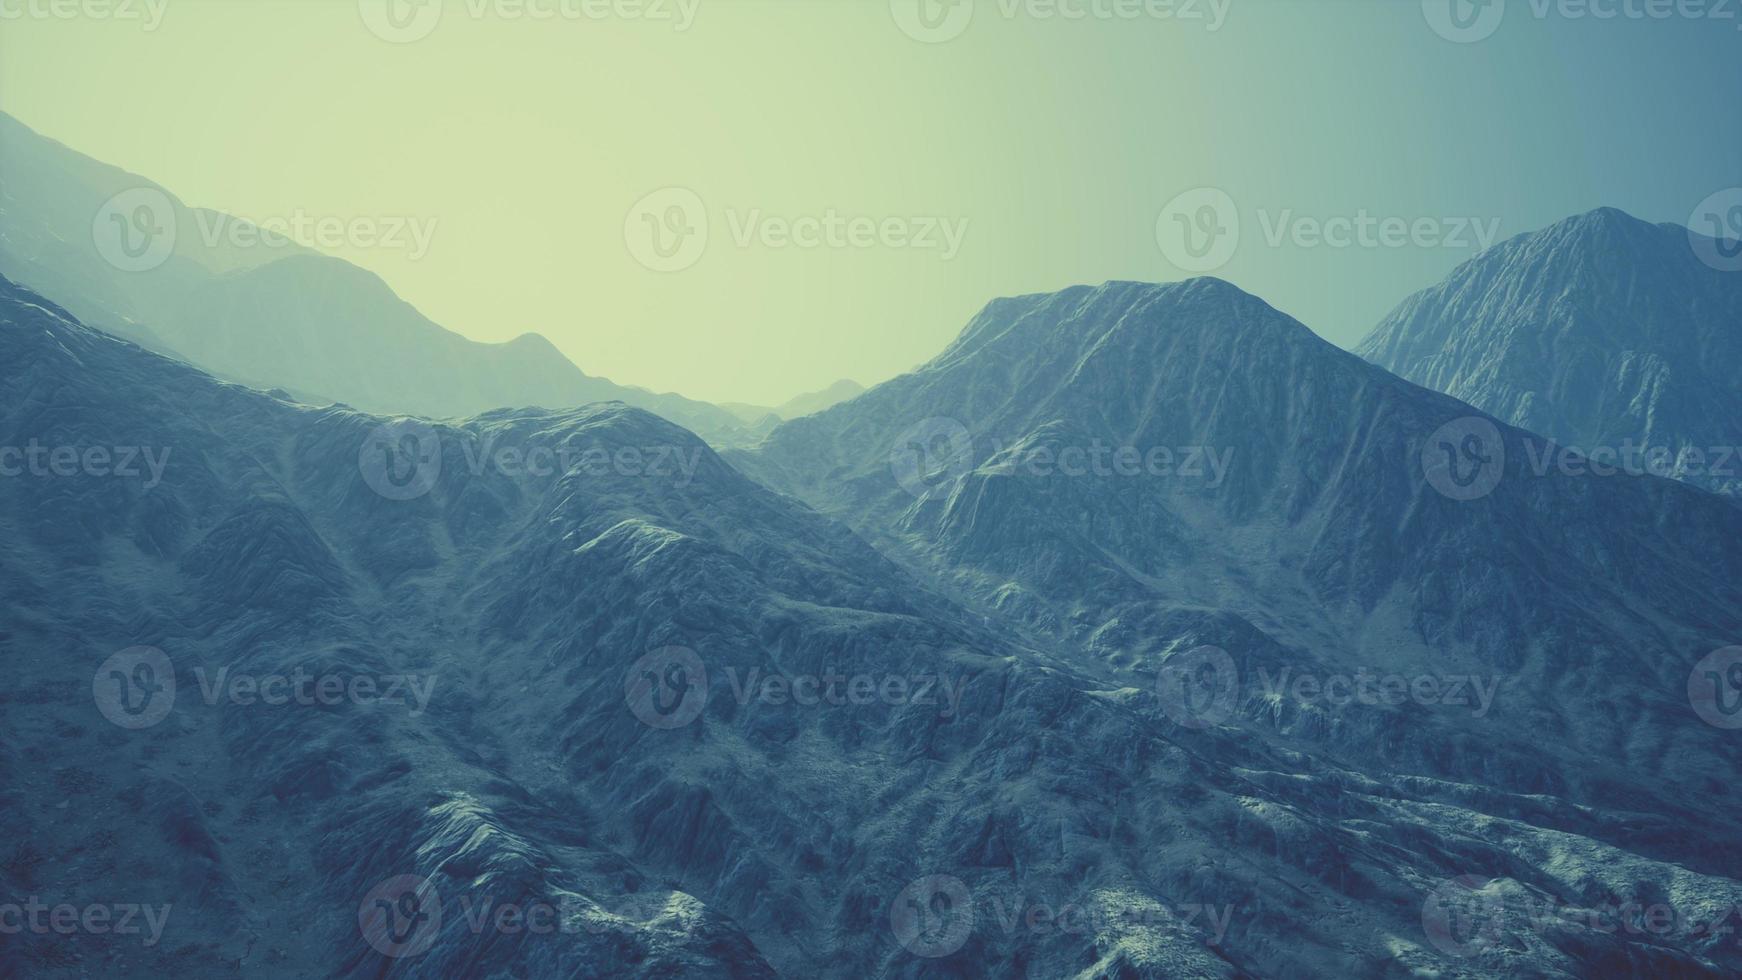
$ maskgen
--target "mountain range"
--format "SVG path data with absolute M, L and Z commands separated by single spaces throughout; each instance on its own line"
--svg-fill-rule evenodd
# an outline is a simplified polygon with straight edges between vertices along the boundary
M 715 451 L 693 433 L 629 404 L 496 409 L 454 422 L 391 419 L 231 385 L 97 329 L 25 287 L 0 280 L 0 446 L 45 449 L 0 486 L 0 647 L 17 673 L 0 700 L 12 736 L 0 753 L 0 791 L 26 842 L 0 870 L 11 893 L 173 906 L 160 943 L 15 935 L 2 972 L 439 976 L 1075 976 L 1082 977 L 1735 975 L 1742 958 L 1721 927 L 1742 901 L 1742 833 L 1732 807 L 1738 745 L 1689 694 L 1742 632 L 1742 510 L 1675 480 L 1532 469 L 1530 432 L 1360 360 L 1228 282 L 1114 283 L 994 301 L 931 363 L 816 414 L 779 424 L 756 448 Z M 308 705 L 259 703 L 275 678 L 330 677 L 350 696 Z M 131 478 L 90 463 L 95 449 L 158 461 Z M 502 905 L 552 911 L 540 933 L 490 917 Z M 358 696 L 359 679 L 412 692 L 398 704 Z

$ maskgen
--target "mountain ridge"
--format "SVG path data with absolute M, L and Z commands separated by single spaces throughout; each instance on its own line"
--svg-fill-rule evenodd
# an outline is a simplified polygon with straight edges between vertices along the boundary
M 1742 357 L 1742 344 L 1733 325 L 1742 321 L 1742 277 L 1707 266 L 1694 251 L 1689 230 L 1674 224 L 1651 224 L 1605 207 L 1508 240 L 1461 265 L 1442 282 L 1407 298 L 1357 346 L 1356 353 L 1416 383 L 1454 395 L 1514 424 L 1586 453 L 1638 445 L 1659 451 L 1677 461 L 1656 471 L 1732 497 L 1742 490 L 1742 467 L 1731 465 L 1727 473 L 1702 473 L 1686 454 L 1742 445 L 1742 386 L 1724 367 Z
M 243 248 L 221 237 L 208 244 L 205 225 L 246 223 L 208 210 L 189 208 L 166 188 L 80 154 L 0 111 L 0 162 L 9 177 L 0 191 L 0 273 L 62 300 L 82 321 L 253 387 L 285 389 L 308 401 L 334 400 L 385 413 L 460 418 L 505 405 L 542 404 L 557 408 L 615 397 L 663 414 L 717 439 L 729 439 L 742 425 L 730 413 L 703 402 L 622 385 L 584 373 L 549 342 L 492 344 L 475 341 L 435 323 L 397 295 L 378 274 L 287 240 Z M 91 223 L 107 203 L 131 192 L 155 219 L 175 224 L 171 251 L 149 270 L 124 271 L 103 255 Z

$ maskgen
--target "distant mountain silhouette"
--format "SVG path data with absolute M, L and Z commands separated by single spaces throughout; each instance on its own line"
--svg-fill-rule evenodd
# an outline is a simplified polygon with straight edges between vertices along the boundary
M 851 380 L 841 380 L 820 391 L 801 394 L 773 408 L 742 403 L 721 403 L 720 407 L 730 411 L 744 423 L 764 432 L 770 430 L 780 422 L 815 413 L 863 393 L 866 388 Z
M 221 377 L 264 389 L 277 388 L 317 404 L 338 401 L 369 412 L 460 418 L 499 407 L 534 406 L 561 408 L 614 399 L 645 408 L 711 438 L 724 438 L 743 426 L 732 414 L 707 403 L 620 385 L 583 373 L 542 337 L 531 333 L 505 344 L 478 343 L 440 327 L 401 299 L 375 274 L 279 238 L 280 247 L 241 247 L 209 230 L 237 219 L 185 207 L 172 193 L 147 180 L 91 159 L 37 134 L 10 116 L 0 113 L 0 272 L 64 305 L 81 320 L 160 352 L 172 354 Z M 174 250 L 149 269 L 131 272 L 102 253 L 93 225 L 108 200 L 128 191 L 148 226 L 168 213 L 175 227 Z

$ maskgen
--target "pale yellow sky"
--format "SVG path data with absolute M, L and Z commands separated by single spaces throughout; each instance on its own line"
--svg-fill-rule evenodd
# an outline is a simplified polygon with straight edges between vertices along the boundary
M 1179 193 L 1208 185 L 1226 191 L 1242 219 L 1240 248 L 1213 272 L 1261 295 L 1338 343 L 1350 344 L 1393 304 L 1474 252 L 1456 244 L 1337 248 L 1270 234 L 1277 221 L 1357 215 L 1491 221 L 1507 236 L 1603 203 L 1674 221 L 1736 171 L 1737 120 L 1724 108 L 1742 33 L 1708 24 L 1544 23 L 1520 13 L 1479 44 L 1436 36 L 1417 3 L 1202 1 L 1191 16 L 1049 18 L 1049 1 L 979 0 L 966 22 L 914 20 L 913 0 L 670 0 L 656 7 L 604 0 L 449 0 L 434 22 L 412 5 L 397 22 L 373 0 L 135 0 L 132 19 L 79 0 L 71 20 L 47 13 L 46 0 L 0 0 L 0 107 L 69 146 L 159 181 L 189 203 L 252 218 L 403 218 L 428 232 L 428 249 L 342 241 L 328 250 L 375 271 L 443 326 L 485 341 L 540 331 L 591 374 L 706 399 L 774 403 L 846 376 L 873 384 L 935 355 L 989 297 L 1115 278 L 1170 280 L 1189 274 L 1158 244 L 1158 216 Z

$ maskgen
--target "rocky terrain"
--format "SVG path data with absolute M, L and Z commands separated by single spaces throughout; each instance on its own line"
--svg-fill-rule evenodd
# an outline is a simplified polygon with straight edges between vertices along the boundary
M 1732 787 L 1738 743 L 1692 691 L 1742 630 L 1735 548 L 1742 511 L 1672 480 L 1538 477 L 1522 465 L 1521 432 L 1366 364 L 1225 282 L 1168 285 L 1116 284 L 995 302 L 933 363 L 722 458 L 692 433 L 627 404 L 497 411 L 442 424 L 304 404 L 225 383 L 89 327 L 29 290 L 0 280 L 0 445 L 21 450 L 0 458 L 0 648 L 15 677 L 0 693 L 0 793 L 18 841 L 0 869 L 0 927 L 15 904 L 152 911 L 158 930 L 0 928 L 0 975 L 671 977 L 676 976 L 1725 976 L 1742 969 L 1733 930 L 1742 866 Z
M 1459 267 L 1445 282 L 1410 297 L 1364 340 L 1357 352 L 1404 378 L 1446 393 L 1608 467 L 1673 477 L 1731 497 L 1742 492 L 1742 384 L 1734 368 L 1742 356 L 1742 276 L 1709 265 L 1686 227 L 1645 223 L 1616 209 L 1604 208 L 1504 242 Z

